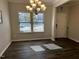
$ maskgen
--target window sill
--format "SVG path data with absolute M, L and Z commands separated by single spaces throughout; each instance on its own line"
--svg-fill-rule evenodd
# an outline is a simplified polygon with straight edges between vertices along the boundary
M 28 34 L 39 33 L 46 33 L 44 32 L 18 32 L 21 34 Z

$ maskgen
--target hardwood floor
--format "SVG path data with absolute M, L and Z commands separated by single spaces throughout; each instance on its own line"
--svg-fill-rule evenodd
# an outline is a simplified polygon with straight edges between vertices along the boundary
M 45 40 L 41 41 L 42 40 L 38 41 L 30 41 L 16 42 L 12 42 L 12 44 L 10 46 L 3 55 L 5 57 L 0 58 L 3 59 L 79 59 L 79 43 L 77 43 L 71 40 L 67 39 L 56 39 L 56 41 L 52 42 L 51 40 L 47 40 L 43 41 Z M 42 45 L 47 43 L 54 43 L 64 48 L 63 49 L 53 50 L 49 50 L 47 49 Z M 40 52 L 35 52 L 30 48 L 28 47 L 33 45 L 40 45 L 44 48 L 46 49 L 46 51 Z

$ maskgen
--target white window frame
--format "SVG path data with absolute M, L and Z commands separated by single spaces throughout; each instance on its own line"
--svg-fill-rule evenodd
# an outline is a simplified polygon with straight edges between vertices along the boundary
M 43 14 L 43 22 L 40 22 L 41 23 L 43 23 L 44 25 L 44 31 L 43 32 L 39 31 L 41 32 L 34 32 L 33 29 L 34 26 L 33 25 L 35 22 L 34 23 L 33 20 L 33 14 L 29 17 L 31 17 L 30 20 L 31 18 L 31 22 L 23 22 L 25 23 L 31 23 L 31 32 L 21 32 L 20 29 L 20 23 L 23 23 L 21 22 L 19 22 L 19 32 L 22 33 L 44 33 L 45 32 L 45 23 L 44 16 L 44 12 Z M 20 12 L 23 13 L 30 13 L 28 12 Z M 39 22 L 38 22 L 35 23 L 39 23 Z M 40 13 L 42 13 L 41 11 Z M 18 11 L 18 13 L 19 13 L 19 12 Z M 18 19 L 19 19 L 19 18 L 18 17 Z

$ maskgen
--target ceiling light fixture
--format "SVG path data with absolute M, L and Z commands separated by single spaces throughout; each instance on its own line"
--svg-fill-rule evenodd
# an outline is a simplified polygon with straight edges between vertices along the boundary
M 42 4 L 42 2 L 38 0 L 29 0 L 29 2 L 30 4 L 26 6 L 27 11 L 31 12 L 35 12 L 33 13 L 38 14 L 40 12 L 42 12 L 46 10 L 46 8 L 45 4 Z

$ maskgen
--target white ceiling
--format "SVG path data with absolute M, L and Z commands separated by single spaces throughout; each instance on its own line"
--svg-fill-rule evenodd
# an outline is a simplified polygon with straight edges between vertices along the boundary
M 9 2 L 20 3 L 25 3 L 29 1 L 30 0 L 8 0 Z M 40 0 L 48 4 L 52 4 L 57 1 L 60 1 L 58 0 Z

